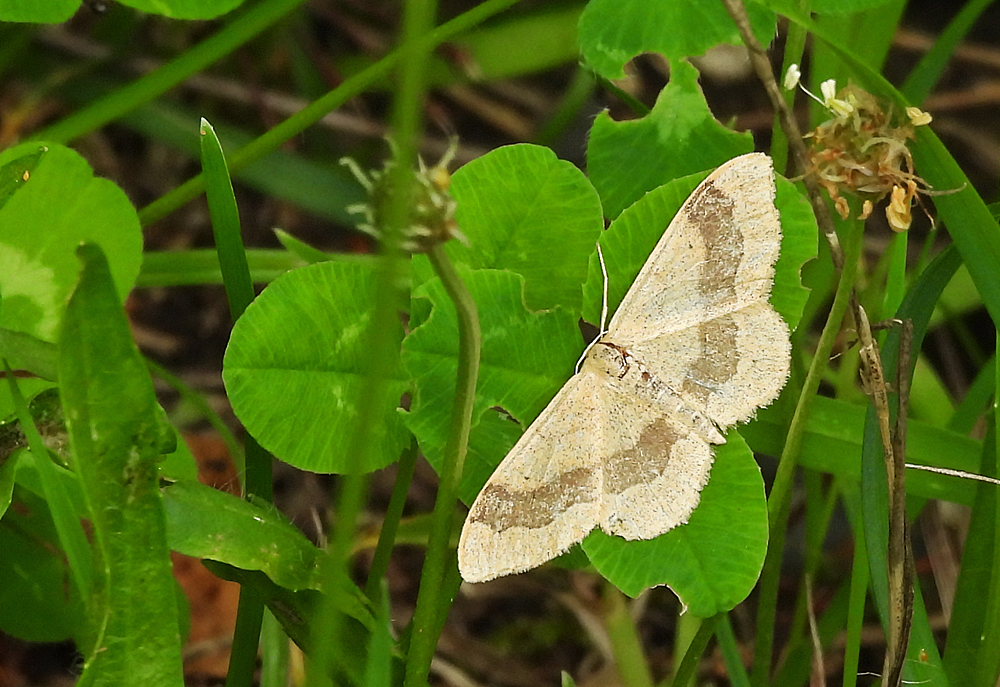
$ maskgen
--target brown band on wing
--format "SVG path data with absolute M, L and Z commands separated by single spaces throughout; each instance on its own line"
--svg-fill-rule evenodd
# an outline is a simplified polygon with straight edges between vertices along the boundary
M 618 494 L 635 485 L 650 483 L 667 469 L 670 460 L 671 448 L 681 436 L 676 427 L 661 417 L 643 429 L 636 444 L 630 448 L 618 451 L 606 459 L 604 465 L 605 482 L 604 487 L 606 493 Z
M 691 364 L 685 376 L 682 389 L 686 394 L 704 403 L 711 393 L 717 390 L 736 374 L 741 352 L 737 344 L 737 323 L 732 315 L 725 315 L 699 324 L 700 354 Z
M 599 477 L 592 468 L 576 468 L 533 490 L 510 489 L 501 484 L 491 484 L 486 486 L 477 500 L 476 507 L 470 512 L 468 521 L 486 524 L 498 533 L 516 526 L 532 529 L 546 527 L 559 515 L 575 504 L 593 501 L 598 497 L 596 481 Z
M 705 294 L 712 294 L 712 302 L 721 303 L 736 300 L 736 278 L 744 253 L 743 236 L 735 219 L 735 208 L 733 198 L 710 183 L 704 187 L 697 203 L 691 206 L 690 215 L 702 236 L 707 258 L 701 266 L 701 291 Z

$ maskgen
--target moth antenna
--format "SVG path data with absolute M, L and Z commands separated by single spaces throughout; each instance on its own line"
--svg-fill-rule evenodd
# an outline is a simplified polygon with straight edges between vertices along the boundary
M 595 243 L 603 277 L 603 286 L 602 307 L 599 333 L 585 348 L 577 362 L 575 367 L 574 374 L 579 373 L 582 363 L 584 359 L 591 349 L 607 332 L 606 327 L 608 295 L 608 276 L 601 248 L 599 243 Z
M 606 326 L 606 322 L 608 307 L 608 275 L 601 248 L 598 241 L 596 247 L 603 278 L 603 290 L 602 307 L 599 334 L 597 338 L 599 339 L 607 333 Z

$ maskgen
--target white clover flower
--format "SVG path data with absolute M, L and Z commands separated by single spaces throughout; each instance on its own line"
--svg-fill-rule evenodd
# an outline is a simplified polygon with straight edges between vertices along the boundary
M 836 86 L 835 79 L 829 79 L 821 83 L 820 89 L 823 96 L 823 102 L 829 107 L 828 103 L 835 98 L 836 92 Z
M 915 126 L 923 126 L 929 124 L 932 120 L 932 116 L 928 113 L 916 107 L 906 107 L 906 113 L 911 122 Z
M 845 119 L 851 115 L 855 110 L 854 104 L 850 101 L 836 98 L 836 84 L 834 79 L 825 80 L 821 85 L 821 92 L 823 96 L 822 102 L 834 115 L 840 119 Z
M 788 67 L 783 81 L 783 85 L 786 90 L 792 90 L 800 83 L 801 73 L 798 64 L 793 63 Z

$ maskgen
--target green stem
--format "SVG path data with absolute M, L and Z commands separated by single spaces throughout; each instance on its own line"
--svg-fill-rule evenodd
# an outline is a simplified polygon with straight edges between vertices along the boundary
M 723 614 L 718 614 L 703 620 L 676 670 L 672 685 L 679 686 L 694 684 L 698 665 L 710 639 L 713 635 L 717 624 Z
M 230 173 L 234 173 L 269 154 L 329 113 L 361 93 L 374 83 L 387 77 L 392 69 L 412 50 L 428 51 L 463 31 L 474 27 L 514 4 L 519 0 L 487 0 L 465 13 L 414 40 L 413 44 L 405 43 L 375 64 L 347 80 L 343 84 L 312 103 L 228 157 Z M 140 221 L 145 226 L 167 215 L 199 195 L 204 189 L 204 177 L 197 175 L 161 198 L 148 205 L 139 212 Z
M 847 621 L 845 632 L 843 683 L 844 687 L 856 686 L 865 614 L 869 576 L 869 567 L 865 531 L 858 518 L 853 518 L 852 524 L 855 537 Z M 849 494 L 845 494 L 845 500 L 849 499 L 854 503 L 853 512 L 860 512 L 859 498 L 855 487 L 850 487 L 854 490 Z
M 146 365 L 153 376 L 158 377 L 177 392 L 183 400 L 193 406 L 219 435 L 226 446 L 236 468 L 237 475 L 241 481 L 245 473 L 245 458 L 243 449 L 232 432 L 221 417 L 210 405 L 202 394 L 188 386 L 185 382 L 151 359 L 145 358 Z
M 426 681 L 441 625 L 436 620 L 443 614 L 439 608 L 447 576 L 454 564 L 454 556 L 449 556 L 449 543 L 460 481 L 468 445 L 481 350 L 481 333 L 476 305 L 441 246 L 435 246 L 427 255 L 457 311 L 459 328 L 458 370 L 449 436 L 445 448 L 427 553 L 423 569 L 412 627 L 404 684 L 408 687 L 421 687 Z
M 611 643 L 616 665 L 621 682 L 626 687 L 653 687 L 653 683 L 638 633 L 623 594 L 609 582 L 605 581 L 603 595 L 605 604 L 604 623 Z
M 756 687 L 765 687 L 770 684 L 770 669 L 772 657 L 774 628 L 780 572 L 790 500 L 790 491 L 810 410 L 850 301 L 858 265 L 858 258 L 863 236 L 863 223 L 850 223 L 848 239 L 845 248 L 845 261 L 831 310 L 818 343 L 792 419 L 768 502 L 770 539 L 761 578 L 752 684 Z
M 400 459 L 393 491 L 382 526 L 365 587 L 365 594 L 376 608 L 382 588 L 381 581 L 385 576 L 409 489 L 418 455 L 415 441 Z
M 227 672 L 226 687 L 252 686 L 256 666 L 257 654 L 264 611 L 264 603 L 260 596 L 247 586 L 241 586 L 239 596 L 233 640 L 233 647 Z

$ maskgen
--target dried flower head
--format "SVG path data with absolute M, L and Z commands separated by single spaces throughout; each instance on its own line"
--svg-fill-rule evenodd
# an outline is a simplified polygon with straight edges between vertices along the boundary
M 910 225 L 912 204 L 918 193 L 927 193 L 929 189 L 925 181 L 913 172 L 914 164 L 906 142 L 914 137 L 914 127 L 927 125 L 931 120 L 930 114 L 913 107 L 906 109 L 905 119 L 895 115 L 890 107 L 886 112 L 874 96 L 860 88 L 850 84 L 838 92 L 834 80 L 827 80 L 821 86 L 822 99 L 806 92 L 830 111 L 832 117 L 818 126 L 807 138 L 812 138 L 809 154 L 811 165 L 810 173 L 814 174 L 830 196 L 838 213 L 845 218 L 850 214 L 848 203 L 841 193 L 847 191 L 863 199 L 862 220 L 869 215 L 874 203 L 891 194 L 885 217 L 894 231 L 906 231 Z M 798 76 L 792 81 L 786 73 L 785 85 L 793 87 L 798 84 Z
M 437 164 L 429 168 L 418 156 L 418 170 L 414 172 L 414 182 L 411 186 L 412 197 L 409 206 L 409 219 L 402 232 L 400 248 L 407 253 L 425 252 L 433 246 L 455 237 L 465 242 L 465 238 L 458 229 L 455 219 L 456 202 L 449 192 L 450 178 L 448 167 L 457 150 L 457 140 L 453 140 Z M 352 158 L 343 158 L 340 162 L 348 168 L 367 191 L 369 197 L 368 202 L 349 206 L 347 211 L 361 216 L 363 220 L 357 224 L 358 229 L 380 240 L 384 240 L 384 207 L 391 191 L 389 187 L 390 171 L 395 165 L 395 148 L 390 141 L 394 153 L 381 170 L 372 170 L 366 174 Z

